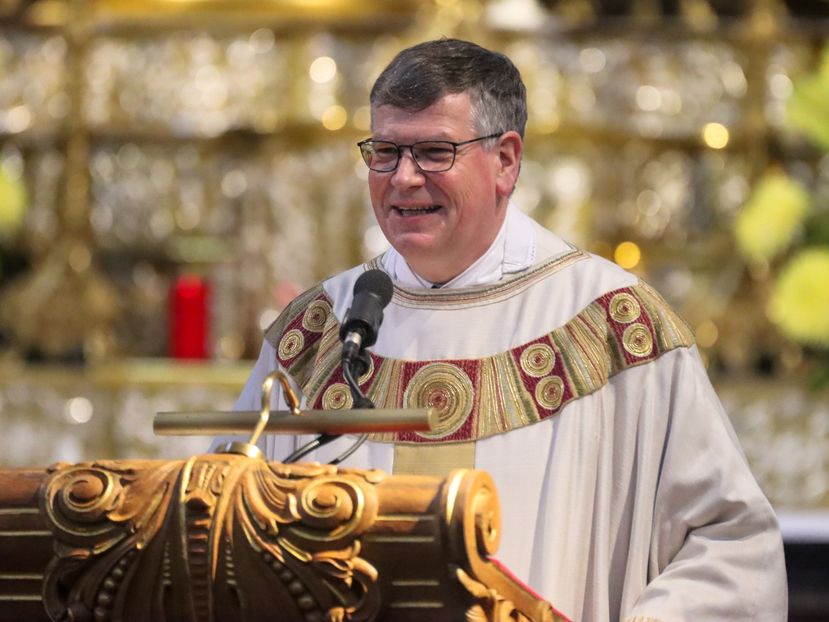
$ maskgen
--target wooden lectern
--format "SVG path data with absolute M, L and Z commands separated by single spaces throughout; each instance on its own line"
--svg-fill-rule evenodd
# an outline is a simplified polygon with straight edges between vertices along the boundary
M 271 622 L 551 622 L 565 620 L 491 558 L 500 541 L 500 513 L 494 484 L 486 472 L 460 469 L 443 478 L 392 476 L 377 470 L 342 469 L 331 465 L 266 462 L 255 444 L 262 432 L 314 430 L 331 434 L 371 432 L 375 427 L 429 429 L 434 412 L 351 411 L 347 414 L 310 411 L 303 414 L 285 374 L 277 369 L 263 382 L 262 405 L 259 413 L 159 413 L 153 425 L 157 433 L 236 433 L 254 427 L 249 443 L 229 443 L 225 453 L 196 456 L 185 461 L 110 461 L 55 465 L 46 470 L 0 471 L 0 622 Z M 275 381 L 282 383 L 290 413 L 269 411 Z
M 482 471 L 456 470 L 444 479 L 412 476 L 391 476 L 381 471 L 344 469 L 315 463 L 289 465 L 241 455 L 212 453 L 181 461 L 110 461 L 55 465 L 46 470 L 0 470 L 0 621 L 191 622 L 274 621 L 333 622 L 358 621 L 545 622 L 565 619 L 488 557 L 498 548 L 500 532 L 498 500 L 491 478 Z

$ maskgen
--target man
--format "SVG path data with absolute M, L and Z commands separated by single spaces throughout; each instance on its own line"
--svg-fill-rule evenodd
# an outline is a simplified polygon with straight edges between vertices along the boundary
M 782 620 L 786 614 L 785 576 L 781 540 L 774 515 L 750 473 L 728 420 L 708 381 L 689 330 L 653 290 L 613 264 L 576 249 L 528 218 L 509 199 L 520 172 L 527 99 L 519 73 L 507 58 L 467 42 L 443 38 L 403 50 L 379 76 L 371 92 L 372 138 L 359 143 L 369 171 L 369 187 L 375 215 L 392 248 L 379 258 L 324 281 L 295 300 L 268 331 L 260 358 L 236 407 L 258 410 L 262 378 L 279 364 L 289 372 L 311 408 L 348 408 L 351 398 L 339 368 L 339 326 L 351 302 L 354 282 L 370 266 L 389 273 L 396 287 L 361 387 L 379 407 L 433 406 L 440 412 L 440 428 L 431 434 L 380 434 L 364 445 L 345 464 L 397 472 L 444 473 L 455 467 L 475 467 L 492 473 L 500 495 L 504 533 L 498 559 L 572 620 Z M 270 459 L 283 458 L 306 440 L 272 436 L 265 441 Z M 305 458 L 328 462 L 354 440 L 343 438 Z

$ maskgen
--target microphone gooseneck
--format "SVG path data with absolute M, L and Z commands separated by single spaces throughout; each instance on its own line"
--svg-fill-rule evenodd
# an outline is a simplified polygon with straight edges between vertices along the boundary
M 353 407 L 361 409 L 374 408 L 374 404 L 360 390 L 357 379 L 367 371 L 370 363 L 368 353 L 364 350 L 376 342 L 378 333 L 383 317 L 383 309 L 390 303 L 393 293 L 393 285 L 389 276 L 381 270 L 373 269 L 365 272 L 356 280 L 353 291 L 353 300 L 340 329 L 340 338 L 343 342 L 342 355 L 342 364 L 343 376 L 350 389 L 353 399 Z M 339 435 L 326 433 L 305 444 L 285 459 L 285 463 L 295 462 L 311 452 L 335 440 Z M 339 464 L 353 454 L 367 439 L 368 434 L 362 434 L 350 447 L 328 463 Z

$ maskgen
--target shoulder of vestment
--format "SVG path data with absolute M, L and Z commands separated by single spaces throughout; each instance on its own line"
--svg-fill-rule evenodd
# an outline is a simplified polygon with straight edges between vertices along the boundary
M 478 359 L 403 360 L 370 353 L 371 367 L 357 382 L 378 408 L 433 408 L 438 412 L 439 428 L 429 433 L 400 432 L 374 435 L 372 440 L 394 442 L 463 442 L 487 437 L 548 419 L 562 410 L 569 403 L 599 390 L 610 378 L 631 367 L 647 363 L 676 348 L 693 345 L 693 335 L 689 327 L 651 287 L 642 282 L 613 290 L 599 296 L 563 325 L 511 349 Z M 326 291 L 320 285 L 305 292 L 289 305 L 266 333 L 275 349 L 277 360 L 301 386 L 310 409 L 348 409 L 353 403 L 340 368 L 339 324 Z

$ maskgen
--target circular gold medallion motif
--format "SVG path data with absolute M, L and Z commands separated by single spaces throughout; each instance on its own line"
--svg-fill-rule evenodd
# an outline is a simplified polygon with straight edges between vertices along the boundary
M 539 343 L 531 345 L 523 351 L 520 358 L 520 362 L 522 370 L 529 375 L 535 377 L 542 377 L 548 375 L 553 369 L 555 362 L 555 351 L 548 345 Z
M 410 408 L 431 408 L 438 414 L 438 427 L 429 433 L 417 433 L 424 438 L 440 438 L 455 432 L 463 423 L 471 412 L 473 403 L 473 386 L 469 377 L 462 369 L 447 363 L 431 363 L 420 369 L 409 383 L 404 395 L 404 404 Z
M 561 405 L 564 391 L 564 384 L 562 378 L 558 376 L 550 376 L 540 380 L 535 389 L 535 397 L 537 402 L 546 409 L 555 410 Z
M 312 332 L 321 332 L 325 325 L 331 312 L 331 307 L 326 301 L 318 300 L 310 304 L 303 316 L 302 320 L 302 324 L 304 328 Z
M 302 349 L 304 345 L 304 337 L 301 331 L 297 329 L 293 329 L 284 334 L 284 335 L 280 341 L 278 349 L 279 357 L 283 359 L 290 359 L 296 356 Z
M 646 326 L 640 323 L 632 325 L 625 329 L 622 339 L 624 349 L 629 353 L 638 357 L 643 357 L 648 355 L 652 352 L 653 346 L 653 341 L 650 333 Z
M 625 293 L 619 293 L 612 298 L 609 307 L 609 313 L 614 320 L 620 323 L 629 323 L 639 318 L 641 314 L 641 309 L 639 303 L 632 295 Z
M 353 405 L 353 398 L 347 385 L 343 383 L 335 383 L 327 388 L 323 394 L 322 403 L 323 410 L 333 410 L 350 409 Z

